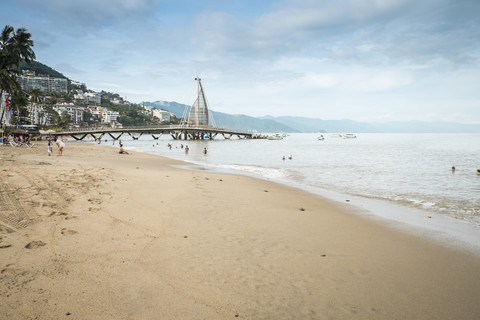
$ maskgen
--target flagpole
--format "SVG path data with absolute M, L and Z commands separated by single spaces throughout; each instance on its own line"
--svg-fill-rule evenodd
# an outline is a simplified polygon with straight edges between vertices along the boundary
M 3 116 L 6 106 L 6 104 L 4 107 L 3 98 L 3 91 L 4 90 L 0 91 L 0 106 L 2 106 L 2 111 L 0 115 L 0 127 L 2 138 L 2 145 L 4 142 L 4 126 L 2 122 L 3 120 Z
M 3 106 L 2 109 L 2 111 L 0 115 L 0 127 L 4 126 L 2 124 L 2 123 L 6 107 L 6 104 L 3 99 L 3 91 L 2 89 L 0 96 L 0 105 Z

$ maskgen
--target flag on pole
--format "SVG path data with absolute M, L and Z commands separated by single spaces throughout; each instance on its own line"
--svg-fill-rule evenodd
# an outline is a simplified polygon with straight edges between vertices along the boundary
M 11 109 L 11 107 L 8 99 L 7 97 L 5 101 L 8 108 L 9 109 Z

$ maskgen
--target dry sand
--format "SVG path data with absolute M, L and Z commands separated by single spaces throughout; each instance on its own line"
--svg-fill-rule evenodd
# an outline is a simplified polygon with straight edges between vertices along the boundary
M 180 169 L 170 166 L 180 162 L 145 154 L 120 155 L 113 148 L 69 142 L 62 156 L 47 156 L 47 146 L 42 142 L 31 148 L 0 147 L 0 298 L 0 319 L 360 319 L 480 319 L 480 258 L 471 254 L 443 247 L 429 240 L 403 233 L 383 222 L 371 220 L 353 212 L 351 208 L 295 189 L 250 177 Z

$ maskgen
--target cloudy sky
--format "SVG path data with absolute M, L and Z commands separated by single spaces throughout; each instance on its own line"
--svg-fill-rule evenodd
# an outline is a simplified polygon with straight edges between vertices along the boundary
M 133 102 L 164 100 L 191 104 L 195 97 L 195 76 L 201 77 L 211 109 L 232 114 L 263 115 L 291 115 L 331 119 L 351 119 L 361 121 L 401 121 L 412 120 L 480 123 L 480 0 L 201 0 L 1 0 L 0 5 L 2 26 L 25 27 L 32 34 L 37 60 L 54 68 L 71 79 L 85 83 L 90 89 L 114 92 Z

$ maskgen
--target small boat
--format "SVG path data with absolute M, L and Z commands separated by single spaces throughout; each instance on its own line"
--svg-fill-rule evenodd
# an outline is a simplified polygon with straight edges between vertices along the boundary
M 316 139 L 320 140 L 324 140 L 325 139 L 323 135 L 321 135 Z
M 352 139 L 357 138 L 355 134 L 344 134 L 343 137 L 343 139 Z
M 333 138 L 342 138 L 344 137 L 340 134 L 331 134 L 330 137 Z
M 268 140 L 283 140 L 283 137 L 281 135 L 277 134 L 270 136 L 268 136 Z

